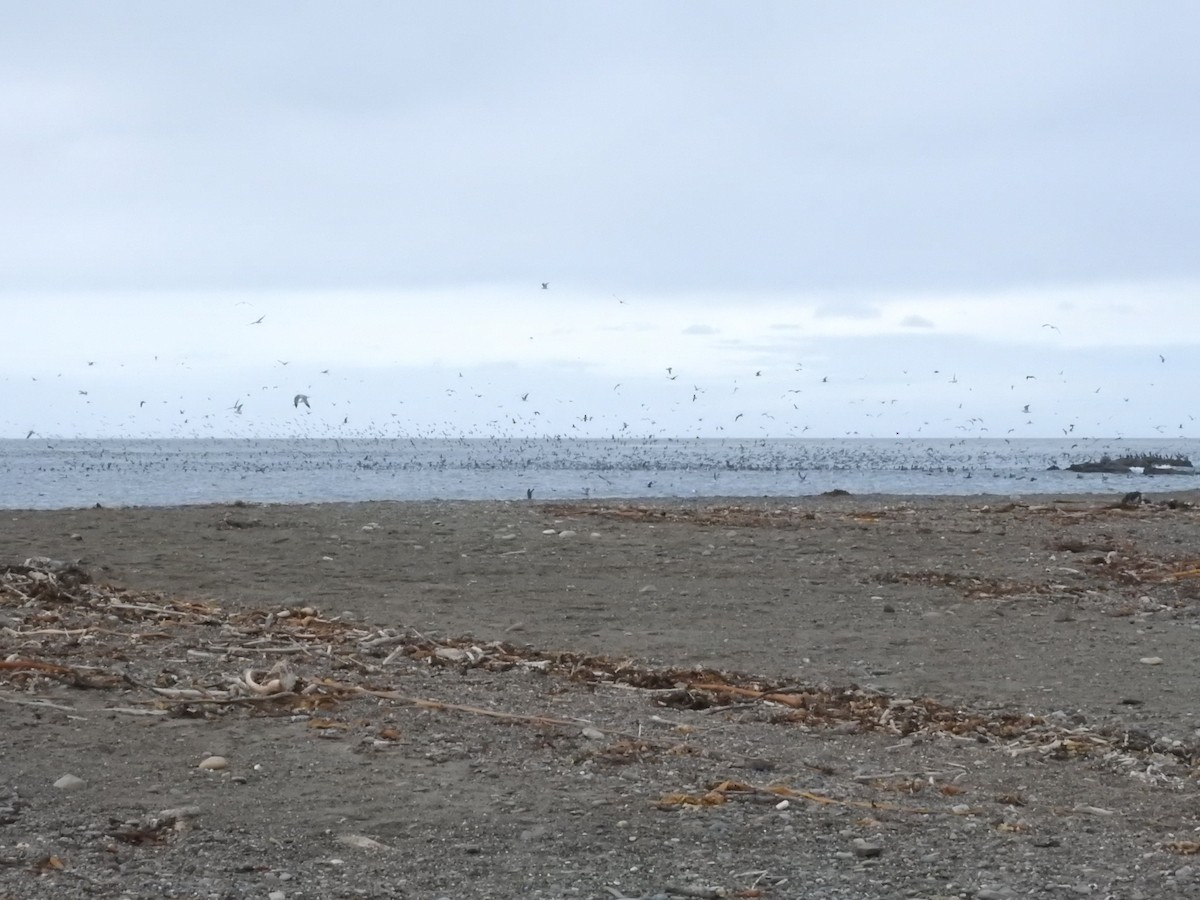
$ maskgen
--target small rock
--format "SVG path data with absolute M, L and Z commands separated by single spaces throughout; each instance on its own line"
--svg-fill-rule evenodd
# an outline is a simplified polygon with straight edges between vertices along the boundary
M 201 807 L 194 805 L 186 805 L 188 806 L 175 807 L 163 810 L 157 814 L 156 818 L 162 820 L 176 821 L 199 816 L 201 813 Z
M 286 893 L 281 890 L 276 890 L 268 892 L 267 896 L 267 900 L 286 900 Z
M 568 529 L 559 532 L 558 535 L 559 538 L 568 538 L 576 536 L 577 532 L 573 530 Z
M 380 850 L 387 849 L 385 845 L 367 836 L 358 834 L 342 834 L 337 839 L 340 843 L 360 849 L 369 850 Z
M 1160 657 L 1143 657 L 1138 661 L 1143 664 L 1154 666 L 1160 665 L 1165 661 Z
M 65 790 L 74 790 L 80 788 L 86 784 L 84 780 L 71 774 L 65 774 L 55 781 L 53 786 L 58 789 Z
M 604 733 L 595 728 L 589 726 L 584 728 L 581 733 L 587 739 L 595 741 L 604 740 Z
M 852 841 L 852 850 L 854 855 L 860 858 L 870 858 L 879 857 L 882 853 L 883 849 L 881 845 L 868 841 L 863 838 L 857 838 Z
M 228 767 L 228 761 L 225 757 L 213 755 L 205 758 L 199 763 L 198 768 L 205 770 L 222 770 Z

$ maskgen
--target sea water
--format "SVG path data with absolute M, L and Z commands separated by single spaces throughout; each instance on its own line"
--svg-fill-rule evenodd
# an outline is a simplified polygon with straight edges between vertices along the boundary
M 808 439 L 661 439 L 599 440 L 534 439 L 384 440 L 283 439 L 261 440 L 29 440 L 0 440 L 0 508 L 67 508 L 89 506 L 162 506 L 235 501 L 285 503 L 379 500 L 460 500 L 630 498 L 803 497 L 838 489 L 857 494 L 926 495 L 1020 495 L 1185 490 L 1200 486 L 1193 475 L 1081 474 L 1065 471 L 1070 462 L 1146 453 L 1194 458 L 1200 451 L 1200 440 Z

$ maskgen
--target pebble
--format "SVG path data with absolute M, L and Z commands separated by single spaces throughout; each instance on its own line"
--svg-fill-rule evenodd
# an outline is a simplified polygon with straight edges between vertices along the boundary
M 198 768 L 206 770 L 222 770 L 228 767 L 228 760 L 224 757 L 215 755 L 207 757 L 200 762 Z
M 1144 657 L 1138 661 L 1143 664 L 1155 666 L 1160 665 L 1165 661 L 1160 657 Z
M 558 533 L 558 538 L 568 538 L 576 536 L 577 532 L 576 531 L 567 529 L 562 531 Z
M 71 774 L 65 774 L 54 782 L 53 787 L 63 790 L 73 790 L 84 786 L 85 780 Z
M 267 895 L 267 900 L 286 900 L 286 895 L 284 891 L 280 890 L 269 891 Z
M 360 849 L 369 850 L 380 850 L 387 849 L 385 845 L 367 836 L 358 834 L 342 834 L 337 839 L 340 843 Z
M 863 838 L 856 838 L 851 842 L 853 854 L 858 857 L 863 858 L 870 858 L 879 857 L 883 851 L 882 845 L 870 842 Z
M 598 741 L 604 739 L 604 733 L 599 730 L 589 726 L 582 729 L 581 735 L 590 740 Z

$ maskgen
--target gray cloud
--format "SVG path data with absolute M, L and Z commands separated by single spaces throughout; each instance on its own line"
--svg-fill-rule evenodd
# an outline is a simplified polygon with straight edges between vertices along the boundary
M 182 5 L 147 3 L 120 17 L 102 5 L 66 0 L 55 4 L 14 4 L 0 34 L 0 191 L 8 198 L 0 222 L 0 262 L 10 286 L 190 288 L 569 282 L 613 290 L 843 290 L 964 287 L 1198 275 L 1196 208 L 1200 186 L 1191 173 L 1200 125 L 1182 114 L 1200 90 L 1190 39 L 1200 25 L 1200 7 L 1177 0 L 1142 9 L 1086 3 L 916 6 L 883 20 L 798 3 L 737 9 L 713 2 L 518 4 L 355 5 L 355 15 L 328 6 L 214 1 L 203 16 Z

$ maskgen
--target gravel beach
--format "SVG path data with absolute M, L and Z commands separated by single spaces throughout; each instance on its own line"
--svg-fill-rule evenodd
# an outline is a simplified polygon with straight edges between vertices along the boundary
M 762 500 L 410 503 L 109 508 L 0 512 L 0 898 L 720 898 L 1170 897 L 1200 895 L 1196 695 L 1200 672 L 1200 494 L 1183 492 L 1127 500 L 1117 496 L 929 498 L 837 496 Z

